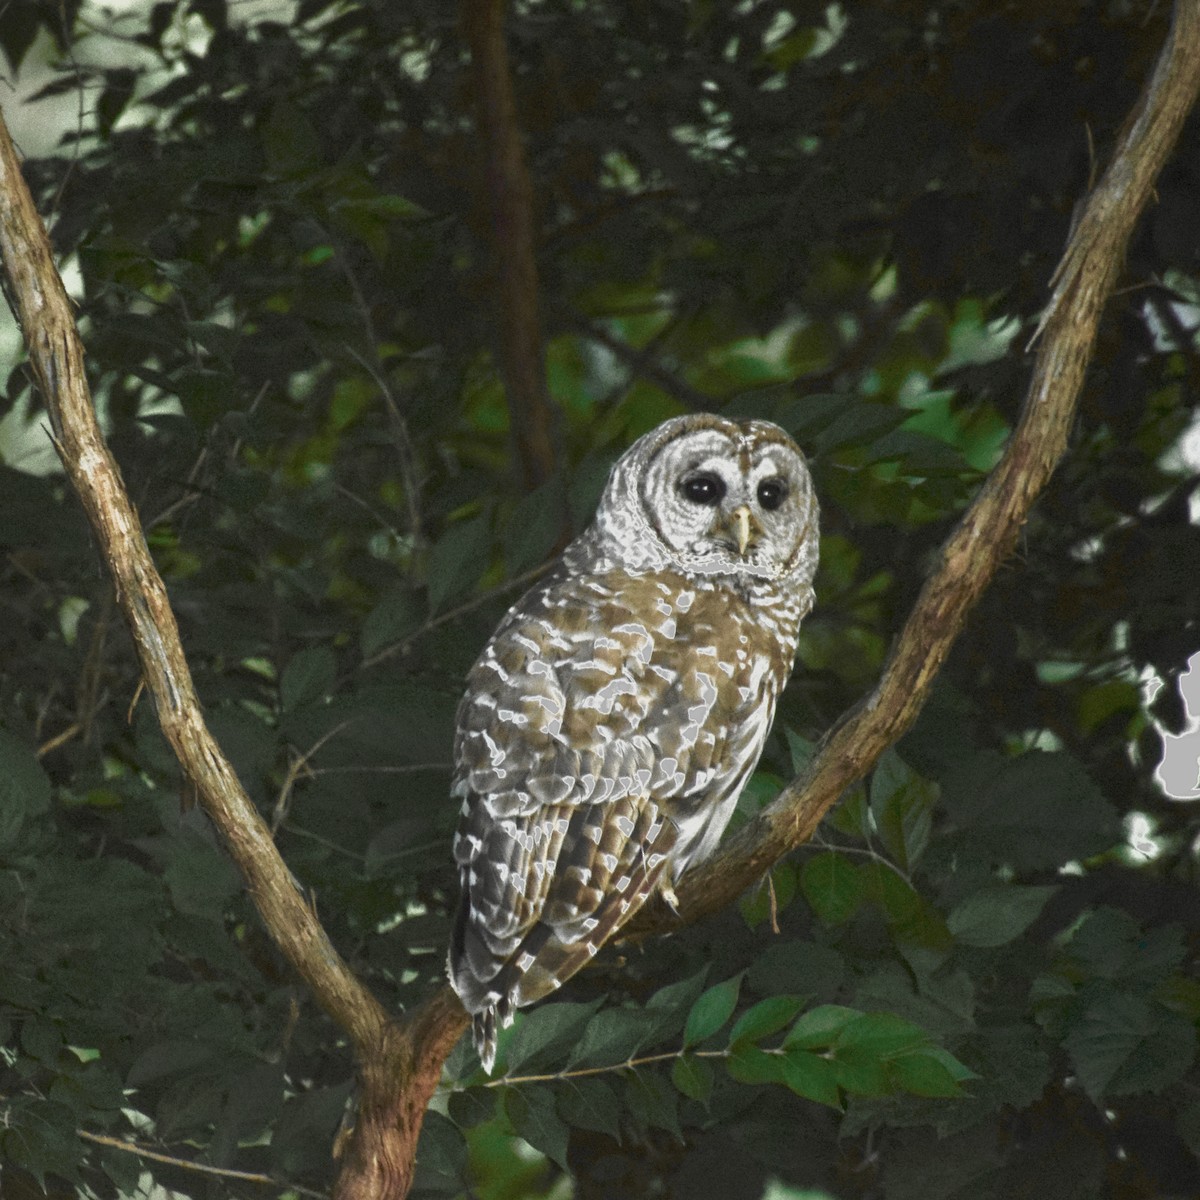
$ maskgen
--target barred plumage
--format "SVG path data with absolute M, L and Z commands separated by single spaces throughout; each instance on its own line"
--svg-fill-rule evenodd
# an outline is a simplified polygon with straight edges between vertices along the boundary
M 656 889 L 674 903 L 673 885 L 687 867 L 712 853 L 761 751 L 780 691 L 790 672 L 801 619 L 810 608 L 817 557 L 817 507 L 804 458 L 784 431 L 769 423 L 696 415 L 670 420 L 636 442 L 616 464 L 593 523 L 567 550 L 555 570 L 511 608 L 470 674 L 457 717 L 454 793 L 462 799 L 462 818 L 453 848 L 463 888 L 450 951 L 450 980 L 474 1020 L 475 1042 L 487 1070 L 493 1067 L 497 1023 L 553 990 L 580 968 Z

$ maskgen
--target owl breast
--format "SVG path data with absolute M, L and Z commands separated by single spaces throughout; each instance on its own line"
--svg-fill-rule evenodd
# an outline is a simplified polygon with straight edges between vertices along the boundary
M 463 797 L 463 818 L 454 851 L 466 886 L 452 956 L 455 985 L 470 1008 L 527 1004 L 547 992 L 594 954 L 606 936 L 640 907 L 655 888 L 713 850 L 762 748 L 794 651 L 801 606 L 761 585 L 747 593 L 670 572 L 641 577 L 615 570 L 590 577 L 554 579 L 517 605 L 474 668 L 458 716 L 455 791 Z

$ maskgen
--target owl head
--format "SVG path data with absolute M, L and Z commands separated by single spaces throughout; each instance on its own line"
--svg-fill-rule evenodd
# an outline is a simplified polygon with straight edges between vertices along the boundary
M 592 529 L 585 536 L 601 556 L 629 570 L 644 571 L 673 567 L 688 574 L 810 583 L 816 568 L 818 508 L 806 462 L 798 447 L 780 426 L 761 420 L 732 420 L 709 414 L 695 414 L 668 420 L 635 442 L 613 468 Z

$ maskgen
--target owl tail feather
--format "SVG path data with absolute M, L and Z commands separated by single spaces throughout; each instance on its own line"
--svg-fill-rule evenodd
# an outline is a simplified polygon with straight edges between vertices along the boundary
M 507 1028 L 513 1024 L 514 1012 L 510 997 L 501 997 L 473 1014 L 473 1041 L 485 1071 L 490 1075 L 493 1074 L 497 1049 L 497 1028 Z
M 496 1009 L 492 1006 L 488 1006 L 473 1015 L 473 1040 L 484 1069 L 490 1076 L 494 1068 L 497 1045 Z

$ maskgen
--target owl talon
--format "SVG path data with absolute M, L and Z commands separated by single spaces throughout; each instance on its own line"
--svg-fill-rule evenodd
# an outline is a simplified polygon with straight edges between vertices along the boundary
M 663 885 L 660 889 L 660 893 L 663 899 L 676 917 L 681 916 L 678 898 L 673 888 L 669 885 Z

